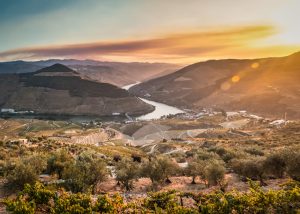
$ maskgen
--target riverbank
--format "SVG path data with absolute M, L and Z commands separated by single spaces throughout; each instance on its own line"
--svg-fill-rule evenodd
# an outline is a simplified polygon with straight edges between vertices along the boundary
M 139 97 L 138 98 L 142 101 L 155 107 L 155 109 L 154 111 L 144 115 L 140 116 L 135 119 L 140 120 L 148 120 L 159 119 L 164 116 L 173 115 L 182 113 L 186 113 L 184 111 L 178 108 L 161 103 L 157 102 L 147 99 Z M 123 89 L 128 90 L 132 87 L 136 85 L 140 84 L 140 82 L 136 82 L 138 83 L 131 84 L 123 87 Z

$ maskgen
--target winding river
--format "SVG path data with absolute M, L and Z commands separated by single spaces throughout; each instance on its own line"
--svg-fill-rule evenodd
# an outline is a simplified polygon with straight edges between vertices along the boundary
M 180 113 L 184 113 L 185 112 L 175 107 L 171 106 L 161 103 L 153 101 L 143 98 L 139 97 L 139 99 L 140 99 L 146 103 L 147 103 L 154 106 L 155 108 L 156 109 L 152 112 L 141 116 L 136 118 L 138 120 L 147 120 L 158 119 L 162 117 L 162 116 L 173 115 Z M 138 82 L 133 84 L 127 85 L 121 88 L 128 90 L 135 85 L 139 84 L 141 82 Z

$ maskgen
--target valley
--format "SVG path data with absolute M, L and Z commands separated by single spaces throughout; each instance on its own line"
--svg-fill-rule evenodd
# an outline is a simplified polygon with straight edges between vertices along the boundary
M 84 200 L 89 201 L 88 207 L 82 210 L 99 209 L 101 213 L 106 208 L 98 207 L 98 201 L 106 201 L 111 204 L 113 210 L 126 210 L 130 204 L 151 212 L 156 209 L 146 203 L 153 199 L 158 202 L 165 197 L 180 201 L 180 205 L 175 201 L 174 208 L 187 209 L 197 213 L 197 207 L 205 206 L 210 201 L 205 199 L 204 204 L 198 205 L 198 197 L 238 197 L 245 197 L 246 204 L 258 195 L 281 194 L 289 195 L 297 191 L 299 179 L 300 124 L 298 119 L 291 119 L 290 112 L 284 117 L 267 114 L 246 108 L 225 108 L 213 105 L 197 106 L 192 102 L 188 106 L 184 97 L 177 99 L 183 88 L 166 96 L 156 92 L 156 87 L 144 88 L 152 83 L 160 87 L 161 78 L 171 87 L 174 75 L 183 82 L 192 80 L 186 77 L 177 77 L 188 67 L 163 77 L 140 83 L 134 82 L 120 88 L 110 84 L 85 79 L 78 72 L 60 64 L 55 64 L 32 73 L 0 75 L 0 86 L 5 92 L 0 95 L 2 113 L 0 121 L 0 199 L 4 201 L 0 206 L 0 212 L 10 207 L 14 210 L 19 208 L 19 203 L 24 203 L 26 208 L 40 211 L 58 209 L 63 202 L 36 202 L 45 204 L 34 207 L 30 204 L 30 194 L 49 194 L 50 200 L 57 200 L 55 194 L 64 201 L 79 197 L 75 203 L 80 203 Z M 15 197 L 17 193 L 26 194 L 24 198 Z M 296 107 L 298 97 L 292 97 Z M 292 203 L 297 205 L 299 199 L 295 198 Z M 69 205 L 62 209 L 71 209 L 74 205 Z M 117 196 L 122 202 L 114 201 Z M 168 200 L 168 206 L 174 202 Z M 268 102 L 272 106 L 276 102 Z M 24 192 L 19 192 L 25 186 Z

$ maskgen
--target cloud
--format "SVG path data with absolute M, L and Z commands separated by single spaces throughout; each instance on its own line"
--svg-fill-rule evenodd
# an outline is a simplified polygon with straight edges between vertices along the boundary
M 219 56 L 232 53 L 238 53 L 242 50 L 246 50 L 257 41 L 275 34 L 276 30 L 271 26 L 245 26 L 243 27 L 238 27 L 207 31 L 193 31 L 185 33 L 178 33 L 146 39 L 136 39 L 121 41 L 104 41 L 81 44 L 74 44 L 25 48 L 5 51 L 0 53 L 0 60 L 17 59 L 32 59 L 51 58 L 55 57 L 62 58 L 100 58 L 100 57 L 108 59 L 126 57 L 135 60 L 148 60 L 171 59 L 194 58 L 207 56 Z

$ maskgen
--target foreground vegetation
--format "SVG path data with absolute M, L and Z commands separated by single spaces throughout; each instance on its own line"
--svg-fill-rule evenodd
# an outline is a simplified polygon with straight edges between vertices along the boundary
M 169 119 L 153 122 L 160 123 L 173 129 L 169 134 L 174 134 L 179 129 L 178 133 L 182 133 L 182 129 L 196 128 L 202 125 L 216 127 L 205 132 L 200 132 L 192 138 L 188 135 L 182 134 L 178 137 L 158 140 L 148 145 L 137 146 L 129 145 L 123 139 L 117 139 L 118 134 L 115 130 L 122 130 L 130 134 L 137 132 L 141 135 L 140 127 L 147 126 L 146 122 L 130 124 L 108 124 L 113 127 L 96 127 L 92 124 L 88 127 L 56 122 L 55 124 L 43 122 L 45 128 L 30 130 L 21 128 L 20 137 L 28 139 L 27 143 L 12 137 L 0 141 L 0 195 L 3 200 L 2 206 L 12 213 L 201 213 L 299 213 L 300 150 L 299 143 L 299 123 L 292 123 L 279 127 L 270 127 L 266 124 L 256 122 L 238 130 L 224 129 L 217 126 L 224 119 L 222 115 L 217 117 L 205 119 L 205 125 L 202 121 L 189 121 L 177 119 Z M 73 139 L 95 133 L 99 133 L 99 128 L 105 138 L 96 144 L 74 143 Z M 3 136 L 12 132 L 13 127 L 4 124 L 10 131 L 3 131 Z M 288 184 L 280 186 L 288 180 Z
M 299 213 L 300 209 L 300 188 L 299 183 L 291 182 L 286 185 L 283 190 L 277 190 L 263 191 L 257 184 L 250 183 L 251 187 L 249 192 L 245 193 L 241 193 L 233 191 L 227 193 L 221 192 L 217 192 L 206 194 L 180 193 L 175 191 L 150 193 L 146 199 L 128 202 L 124 201 L 123 197 L 117 194 L 111 196 L 105 195 L 99 195 L 95 198 L 90 195 L 80 193 L 74 194 L 66 192 L 62 190 L 58 191 L 49 190 L 39 183 L 32 185 L 26 185 L 24 190 L 20 193 L 16 199 L 5 200 L 4 202 L 7 206 L 7 210 L 13 213 L 31 214 L 36 212 L 61 214 L 64 213 L 76 214 L 81 213 L 181 213 L 214 213 L 218 214 L 225 213 L 283 213 Z M 185 199 L 190 199 L 189 203 Z

